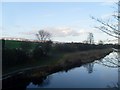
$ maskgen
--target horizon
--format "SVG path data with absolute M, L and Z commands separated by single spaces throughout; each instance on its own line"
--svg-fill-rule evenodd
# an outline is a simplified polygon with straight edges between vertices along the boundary
M 0 38 L 0 40 L 4 39 L 2 40 L 7 40 L 20 41 L 32 41 L 30 42 L 34 41 L 33 42 L 35 41 L 40 42 L 40 40 L 36 39 L 35 40 L 23 38 L 19 38 L 9 37 L 4 37 Z M 103 44 L 118 44 L 118 39 L 109 40 L 107 39 L 103 41 L 102 40 Z M 57 41 L 54 41 L 52 40 L 53 43 L 85 43 L 87 43 L 83 41 L 83 42 L 82 41 L 78 42 L 73 41 L 73 42 L 68 41 L 64 42 L 63 40 L 63 42 L 55 40 Z M 94 42 L 94 44 L 99 44 L 99 40 L 98 42 Z

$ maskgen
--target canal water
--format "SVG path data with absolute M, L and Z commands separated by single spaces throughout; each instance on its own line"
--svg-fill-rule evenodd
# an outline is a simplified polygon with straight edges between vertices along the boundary
M 45 79 L 44 79 L 42 83 L 38 83 L 30 82 L 27 86 L 26 88 L 28 89 L 31 88 L 109 88 L 117 86 L 118 80 L 118 70 L 117 66 L 119 57 L 119 54 L 115 52 L 113 52 L 111 53 L 102 59 L 101 60 L 97 60 L 91 63 L 86 64 L 79 67 L 74 68 L 67 71 L 58 72 L 50 75 Z

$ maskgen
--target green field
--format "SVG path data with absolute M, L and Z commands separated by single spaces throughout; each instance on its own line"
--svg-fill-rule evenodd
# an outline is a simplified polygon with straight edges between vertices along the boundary
M 63 53 L 61 53 L 57 54 L 59 53 L 55 53 L 53 54 L 49 57 L 45 57 L 41 58 L 38 60 L 33 59 L 33 58 L 29 60 L 29 62 L 16 65 L 14 65 L 8 68 L 3 68 L 3 74 L 15 71 L 21 69 L 32 67 L 39 66 L 48 65 L 56 63 L 58 60 L 59 59 L 65 54 Z M 36 42 L 32 42 L 26 41 L 28 42 L 22 41 L 9 40 L 5 40 L 5 48 L 12 49 L 20 48 L 24 48 L 25 45 L 25 48 L 28 48 L 28 50 L 34 50 L 38 43 Z M 28 46 L 30 47 L 27 47 Z
M 25 43 L 26 43 L 30 45 L 30 48 L 35 48 L 36 44 L 37 43 L 30 42 L 20 41 L 10 40 L 6 40 L 5 43 L 5 47 L 11 49 L 20 48 L 24 42 Z

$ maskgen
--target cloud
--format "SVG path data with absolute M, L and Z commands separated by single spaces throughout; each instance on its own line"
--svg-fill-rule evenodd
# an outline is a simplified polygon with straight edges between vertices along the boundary
M 73 28 L 67 27 L 53 27 L 51 28 L 45 28 L 44 30 L 48 31 L 49 32 L 55 37 L 60 37 L 73 36 L 79 36 L 84 33 L 86 33 L 85 30 L 81 29 L 82 30 L 77 30 Z
M 44 30 L 52 34 L 53 37 L 61 37 L 74 36 L 80 36 L 81 34 L 85 34 L 91 32 L 92 32 L 92 30 L 88 30 L 76 28 L 64 27 L 46 27 L 40 30 Z M 39 30 L 40 29 L 36 30 L 31 30 L 27 32 L 20 32 L 20 34 L 29 35 L 35 35 Z

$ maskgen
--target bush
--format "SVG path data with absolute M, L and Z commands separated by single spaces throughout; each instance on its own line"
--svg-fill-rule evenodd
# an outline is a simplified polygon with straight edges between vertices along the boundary
M 23 51 L 28 52 L 29 52 L 31 47 L 31 43 L 27 41 L 23 41 L 23 43 L 22 41 L 20 47 Z
M 28 62 L 29 58 L 28 57 L 24 51 L 20 49 L 7 49 L 7 48 L 3 50 L 2 59 L 3 67 L 7 67 L 17 65 Z
M 36 46 L 36 47 L 33 51 L 33 58 L 38 59 L 44 55 L 44 54 L 43 50 L 41 46 Z

